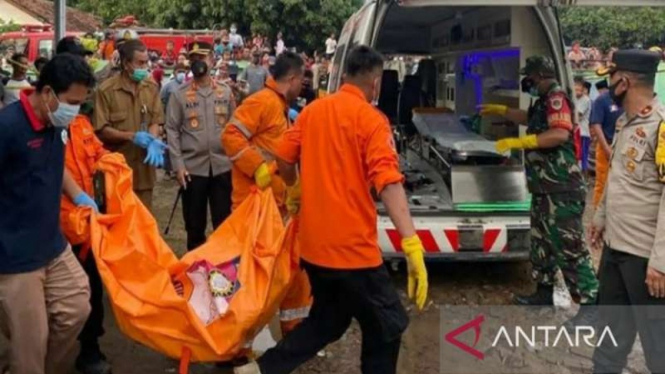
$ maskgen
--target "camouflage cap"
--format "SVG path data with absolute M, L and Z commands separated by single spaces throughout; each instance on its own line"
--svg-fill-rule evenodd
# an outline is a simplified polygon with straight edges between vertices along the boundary
M 555 66 L 551 58 L 541 55 L 533 55 L 535 56 L 528 57 L 526 61 L 525 67 L 520 70 L 520 74 L 524 75 L 539 74 L 549 77 L 554 77 L 556 73 L 555 70 Z

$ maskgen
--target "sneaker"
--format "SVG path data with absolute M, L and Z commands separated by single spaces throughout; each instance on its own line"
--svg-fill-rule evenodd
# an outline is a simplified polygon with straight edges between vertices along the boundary
M 261 370 L 256 362 L 253 361 L 248 364 L 238 367 L 234 368 L 234 374 L 261 374 Z
M 554 288 L 550 285 L 538 285 L 536 292 L 530 295 L 520 296 L 515 296 L 514 303 L 518 305 L 531 306 L 550 306 L 554 305 L 553 298 L 553 294 Z
M 86 352 L 82 351 L 78 358 L 77 357 L 75 368 L 82 374 L 111 374 L 112 370 L 111 365 L 106 361 L 106 357 L 98 350 L 94 350 Z

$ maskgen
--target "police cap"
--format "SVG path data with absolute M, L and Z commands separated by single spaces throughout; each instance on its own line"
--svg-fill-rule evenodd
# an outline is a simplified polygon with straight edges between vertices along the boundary
M 617 71 L 623 71 L 644 74 L 654 74 L 658 71 L 658 66 L 661 60 L 661 56 L 659 53 L 650 51 L 633 49 L 631 50 L 620 50 L 615 52 L 611 61 L 607 67 L 600 68 L 596 71 L 597 75 L 602 76 L 611 74 Z
M 533 55 L 535 56 L 528 57 L 526 61 L 525 67 L 520 70 L 520 74 L 524 75 L 528 75 L 539 74 L 545 77 L 554 77 L 556 73 L 554 64 L 551 58 L 541 55 Z

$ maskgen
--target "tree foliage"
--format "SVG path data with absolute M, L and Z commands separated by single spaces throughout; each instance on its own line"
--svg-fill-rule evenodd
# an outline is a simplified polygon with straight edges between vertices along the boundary
M 267 35 L 274 44 L 278 32 L 283 32 L 286 44 L 310 51 L 323 48 L 323 42 L 332 33 L 338 33 L 347 18 L 362 5 L 363 0 L 168 0 L 118 0 L 112 1 L 86 0 L 71 0 L 71 5 L 102 17 L 107 24 L 117 17 L 133 14 L 142 22 L 152 27 L 190 29 L 217 29 L 229 27 L 232 22 L 238 23 L 241 32 L 245 35 L 256 33 Z
M 595 46 L 606 50 L 612 47 L 627 48 L 641 45 L 647 48 L 653 45 L 662 45 L 665 37 L 665 8 L 637 7 L 571 7 L 560 9 L 560 16 L 564 33 L 568 42 L 579 40 L 583 46 Z
M 17 24 L 12 20 L 11 20 L 7 22 L 0 18 L 0 34 L 7 32 L 18 31 L 22 30 L 21 29 L 21 25 Z

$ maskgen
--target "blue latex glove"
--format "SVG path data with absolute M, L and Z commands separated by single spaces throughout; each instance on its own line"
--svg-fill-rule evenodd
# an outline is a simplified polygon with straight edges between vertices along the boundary
M 164 165 L 164 154 L 167 147 L 162 141 L 156 139 L 151 142 L 147 148 L 147 156 L 144 162 L 149 165 L 158 168 L 162 168 Z
M 81 192 L 75 197 L 73 201 L 76 206 L 84 206 L 91 207 L 95 212 L 99 213 L 99 209 L 95 201 L 89 195 L 84 192 Z
M 154 136 L 147 132 L 143 131 L 138 131 L 140 132 L 136 132 L 133 139 L 133 143 L 140 147 L 144 149 L 147 149 L 152 142 L 156 139 Z
M 299 112 L 294 109 L 290 108 L 292 109 L 289 109 L 289 113 L 288 113 L 290 121 L 295 121 L 299 113 Z

